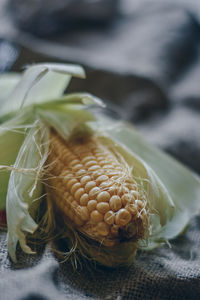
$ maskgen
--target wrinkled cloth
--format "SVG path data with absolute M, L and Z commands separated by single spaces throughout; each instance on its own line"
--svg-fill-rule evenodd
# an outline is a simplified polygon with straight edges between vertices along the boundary
M 155 1 L 149 6 L 145 0 L 144 5 L 137 8 L 120 18 L 118 22 L 114 21 L 113 25 L 101 31 L 97 30 L 76 31 L 76 38 L 73 32 L 57 37 L 53 37 L 47 42 L 66 44 L 77 50 L 72 54 L 67 52 L 68 61 L 76 61 L 87 67 L 87 80 L 73 80 L 71 86 L 71 91 L 80 90 L 92 93 L 102 98 L 108 103 L 108 107 L 116 111 L 116 115 L 132 122 L 150 142 L 168 152 L 187 165 L 196 172 L 200 174 L 200 86 L 199 82 L 200 74 L 200 35 L 199 16 L 192 1 L 186 6 L 166 2 L 162 4 Z M 200 215 L 192 219 L 185 233 L 170 243 L 152 251 L 146 252 L 139 251 L 135 260 L 129 268 L 110 269 L 98 266 L 94 266 L 81 260 L 76 271 L 69 261 L 60 263 L 59 258 L 51 249 L 58 245 L 48 245 L 38 250 L 38 254 L 34 256 L 25 255 L 19 248 L 17 253 L 18 263 L 14 264 L 8 259 L 6 244 L 6 231 L 0 231 L 0 299 L 17 300 L 46 299 L 105 299 L 109 300 L 134 299 L 200 299 Z M 26 56 L 20 60 L 24 63 L 31 63 Z
M 199 249 L 200 241 L 200 217 L 196 217 L 191 222 L 188 230 L 186 234 L 171 242 L 171 249 L 167 245 L 149 252 L 139 252 L 130 268 L 110 269 L 98 266 L 94 267 L 90 266 L 85 262 L 78 266 L 78 270 L 74 270 L 70 262 L 58 264 L 56 257 L 54 257 L 49 247 L 35 257 L 28 256 L 20 252 L 18 254 L 19 262 L 14 265 L 8 260 L 6 251 L 5 234 L 0 236 L 0 257 L 1 265 L 0 272 L 1 276 L 0 287 L 1 294 L 0 299 L 14 300 L 35 299 L 46 299 L 50 300 L 57 299 L 130 299 L 195 299 L 199 299 L 200 295 L 200 253 Z M 15 268 L 15 271 L 6 270 Z M 24 269 L 17 272 L 16 269 Z
M 27 30 L 40 36 L 48 36 L 51 34 L 69 30 L 73 27 L 74 28 L 88 27 L 92 25 L 99 27 L 109 22 L 115 17 L 119 0 L 98 0 L 94 1 L 82 0 L 57 0 L 56 2 L 53 0 L 45 0 L 41 1 L 33 0 L 26 1 L 22 0 L 8 0 L 8 8 L 17 25 L 24 30 Z

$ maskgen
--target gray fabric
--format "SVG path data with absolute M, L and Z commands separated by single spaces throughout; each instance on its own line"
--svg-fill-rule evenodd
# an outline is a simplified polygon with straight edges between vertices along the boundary
M 91 23 L 97 27 L 101 26 L 113 19 L 116 13 L 118 0 L 99 0 L 95 1 L 81 0 L 57 0 L 56 2 L 53 0 L 45 0 L 41 1 L 33 0 L 26 1 L 22 0 L 8 0 L 8 8 L 18 26 L 24 30 L 27 30 L 40 36 L 48 36 L 53 33 L 59 33 L 72 28 L 79 28 L 91 26 Z
M 122 117 L 133 122 L 149 141 L 169 152 L 200 174 L 200 124 L 199 120 L 200 96 L 199 84 L 200 46 L 200 31 L 198 14 L 196 9 L 198 1 L 191 1 L 190 8 L 173 4 L 161 4 L 154 0 L 155 5 L 145 5 L 131 11 L 105 30 L 94 32 L 94 28 L 90 30 L 76 32 L 76 38 L 72 38 L 75 32 L 43 41 L 32 38 L 27 39 L 34 48 L 46 50 L 51 44 L 56 56 L 65 52 L 64 56 L 60 56 L 68 61 L 78 61 L 87 67 L 87 77 L 86 81 L 74 80 L 70 86 L 71 91 L 80 90 L 91 92 L 107 101 L 109 107 L 117 111 L 112 115 L 117 118 Z M 59 257 L 53 253 L 52 248 L 61 248 L 65 245 L 64 241 L 51 245 L 47 245 L 41 249 L 37 248 L 38 254 L 34 256 L 25 255 L 19 248 L 17 253 L 18 263 L 14 264 L 8 259 L 6 244 L 6 231 L 0 231 L 0 299 L 16 300 L 51 299 L 162 299 L 200 299 L 200 215 L 192 219 L 185 234 L 168 244 L 149 252 L 138 252 L 135 260 L 129 268 L 111 269 L 98 266 L 94 267 L 87 262 L 82 261 L 75 271 L 70 262 L 58 263 Z M 49 58 L 23 49 L 19 58 L 14 67 L 16 69 L 23 64 Z M 60 51 L 57 42 L 67 45 L 64 52 Z M 74 52 L 67 51 L 69 44 Z M 21 37 L 25 38 L 22 32 Z
M 1 276 L 0 287 L 1 294 L 0 299 L 15 300 L 52 299 L 119 299 L 200 299 L 200 253 L 199 249 L 200 241 L 200 217 L 196 217 L 191 222 L 186 234 L 171 242 L 171 248 L 166 245 L 160 248 L 150 252 L 139 252 L 134 262 L 129 268 L 114 269 L 113 270 L 98 266 L 94 267 L 83 261 L 81 266 L 75 271 L 69 261 L 61 264 L 57 264 L 57 258 L 53 256 L 50 246 L 36 257 L 24 255 L 19 250 L 18 255 L 19 260 L 17 264 L 12 264 L 8 258 L 6 249 L 5 234 L 1 233 L 0 238 L 1 247 L 0 250 L 0 257 L 1 265 L 0 272 Z M 15 269 L 15 271 L 10 271 L 9 269 Z M 23 268 L 23 271 L 16 271 Z

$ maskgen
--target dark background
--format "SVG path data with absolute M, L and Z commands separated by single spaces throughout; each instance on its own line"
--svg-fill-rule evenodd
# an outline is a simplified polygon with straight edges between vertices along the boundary
M 148 141 L 168 152 L 181 161 L 195 172 L 200 173 L 200 17 L 200 1 L 135 1 L 128 0 L 120 1 L 104 0 L 94 1 L 78 0 L 46 1 L 0 0 L 0 72 L 12 70 L 22 70 L 24 65 L 42 61 L 56 61 L 82 64 L 86 68 L 87 80 L 74 79 L 70 86 L 70 91 L 87 91 L 100 97 L 116 112 L 116 116 L 131 121 Z M 31 299 L 133 299 L 200 299 L 200 220 L 198 216 L 191 220 L 187 233 L 173 241 L 171 249 L 167 245 L 148 253 L 138 253 L 135 261 L 129 269 L 112 270 L 99 267 L 93 268 L 84 263 L 75 272 L 69 262 L 58 264 L 58 259 L 53 253 L 49 244 L 36 256 L 26 256 L 18 249 L 19 262 L 13 265 L 7 256 L 5 231 L 0 231 L 0 271 L 1 275 L 0 288 L 0 299 L 26 300 Z

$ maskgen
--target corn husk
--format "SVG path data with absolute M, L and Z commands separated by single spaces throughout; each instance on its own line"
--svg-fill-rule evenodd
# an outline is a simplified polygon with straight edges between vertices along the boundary
M 134 175 L 143 183 L 144 192 L 147 196 L 149 211 L 149 233 L 147 237 L 137 243 L 123 243 L 116 248 L 100 247 L 94 243 L 92 248 L 93 240 L 89 241 L 90 247 L 87 247 L 88 241 L 67 223 L 68 229 L 76 233 L 77 246 L 81 253 L 98 261 L 102 264 L 112 266 L 130 263 L 133 259 L 138 248 L 145 249 L 151 249 L 173 239 L 183 231 L 192 216 L 199 212 L 200 206 L 200 181 L 191 171 L 166 154 L 150 145 L 145 140 L 131 125 L 120 121 L 113 120 L 102 113 L 88 110 L 88 106 L 104 106 L 101 100 L 89 94 L 81 93 L 62 95 L 72 76 L 84 77 L 84 70 L 79 66 L 56 64 L 40 64 L 32 66 L 26 70 L 19 82 L 20 74 L 15 81 L 10 83 L 10 89 L 7 88 L 6 97 L 0 97 L 0 144 L 2 150 L 0 156 L 0 182 L 1 186 L 0 197 L 0 209 L 6 208 L 8 224 L 8 250 L 12 259 L 16 262 L 15 250 L 18 242 L 25 253 L 33 253 L 26 241 L 26 234 L 34 233 L 38 226 L 36 219 L 44 191 L 45 165 L 49 149 L 49 129 L 53 127 L 63 139 L 67 140 L 78 134 L 94 134 L 108 146 L 115 148 L 134 171 Z M 56 231 L 55 218 L 53 223 L 52 209 L 50 219 Z M 69 246 L 74 244 L 69 233 Z M 9 75 L 5 81 L 8 88 Z M 16 85 L 14 89 L 10 94 L 11 88 Z

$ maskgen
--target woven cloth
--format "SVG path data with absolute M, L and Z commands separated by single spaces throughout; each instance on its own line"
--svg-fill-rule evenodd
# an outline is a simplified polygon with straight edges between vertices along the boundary
M 58 263 L 57 257 L 52 254 L 52 247 L 48 246 L 36 256 L 31 257 L 18 252 L 18 263 L 13 265 L 7 256 L 6 240 L 6 233 L 1 233 L 0 238 L 1 247 L 0 250 L 0 260 L 1 264 L 0 271 L 1 276 L 0 287 L 1 294 L 0 299 L 14 300 L 43 299 L 105 299 L 109 300 L 114 299 L 120 300 L 125 299 L 200 299 L 200 253 L 199 249 L 200 241 L 200 217 L 196 217 L 191 222 L 186 234 L 171 242 L 171 248 L 166 245 L 158 249 L 148 252 L 139 252 L 130 268 L 110 269 L 98 266 L 88 266 L 87 262 L 82 262 L 75 271 L 70 262 Z M 14 272 L 9 270 L 14 268 Z
M 199 18 L 197 1 L 191 1 L 195 5 L 190 7 L 166 2 L 160 5 L 157 0 L 149 6 L 145 0 L 144 5 L 123 17 L 119 21 L 100 33 L 98 28 L 95 36 L 93 30 L 84 35 L 84 41 L 78 38 L 82 35 L 78 33 L 76 42 L 89 55 L 77 56 L 77 61 L 87 66 L 88 76 L 85 81 L 74 80 L 71 86 L 71 90 L 82 90 L 91 92 L 101 97 L 106 101 L 110 99 L 109 107 L 113 107 L 126 119 L 134 123 L 137 127 L 148 140 L 171 154 L 198 173 L 200 173 L 200 124 L 199 120 L 200 100 L 200 33 Z M 6 234 L 4 230 L 0 231 L 0 299 L 13 300 L 20 300 L 89 299 L 105 299 L 110 300 L 135 299 L 200 299 L 200 215 L 192 219 L 186 232 L 168 245 L 164 245 L 157 249 L 147 252 L 138 252 L 135 260 L 129 268 L 111 269 L 98 266 L 93 266 L 83 261 L 75 270 L 69 261 L 61 263 L 58 257 L 52 250 L 55 245 L 46 244 L 42 249 L 37 249 L 39 254 L 31 256 L 25 255 L 19 248 L 17 253 L 18 259 L 17 264 L 12 264 L 7 255 Z M 26 56 L 23 64 L 32 62 Z M 67 37 L 63 35 L 59 40 L 64 42 Z M 96 39 L 91 48 L 91 37 Z M 101 50 L 98 47 L 101 40 Z M 72 44 L 76 41 L 72 38 Z

